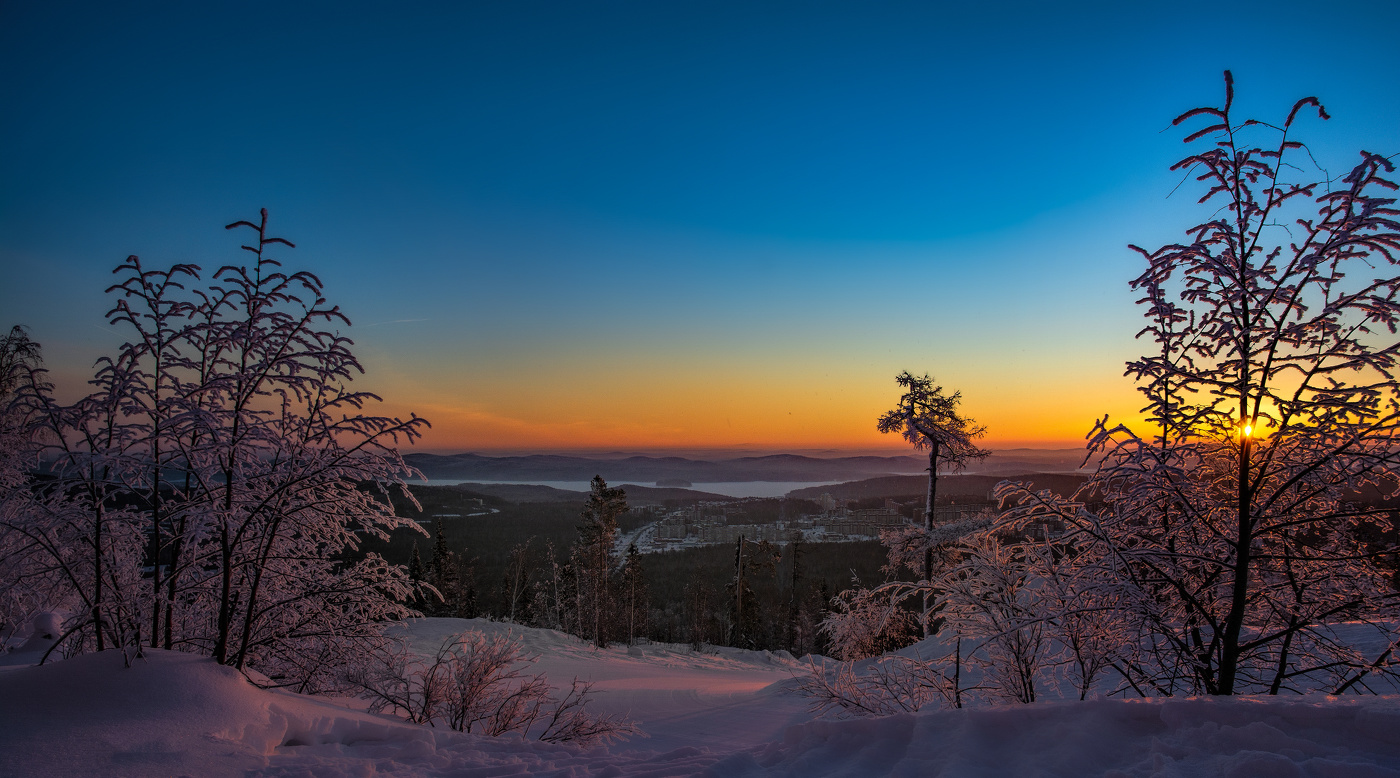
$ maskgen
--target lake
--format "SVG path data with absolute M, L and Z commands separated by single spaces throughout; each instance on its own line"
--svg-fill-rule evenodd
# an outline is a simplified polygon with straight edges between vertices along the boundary
M 796 489 L 818 486 L 827 486 L 847 482 L 843 481 L 797 482 L 751 481 L 753 482 L 698 482 L 687 488 L 694 491 L 706 492 L 740 498 L 749 497 L 781 497 Z M 504 482 L 498 481 L 493 483 L 519 485 L 523 484 L 538 485 L 579 492 L 588 492 L 590 488 L 590 481 L 550 481 Z M 461 479 L 426 479 L 427 485 L 442 486 L 454 486 L 458 484 L 471 482 Z M 656 488 L 653 484 L 638 484 L 636 485 Z M 609 485 L 616 486 L 626 486 L 627 482 Z M 425 482 L 418 480 L 410 483 L 420 484 Z

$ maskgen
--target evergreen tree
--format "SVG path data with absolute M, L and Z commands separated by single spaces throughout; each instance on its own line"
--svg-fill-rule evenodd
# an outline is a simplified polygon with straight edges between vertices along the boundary
M 419 549 L 416 539 L 413 545 L 411 558 L 408 570 L 409 579 L 416 583 L 422 580 L 424 571 Z
M 428 581 L 439 593 L 439 602 L 431 604 L 425 611 L 433 615 L 456 616 L 461 597 L 461 586 L 460 565 L 457 555 L 449 550 L 441 519 L 437 523 L 432 558 L 428 565 Z
M 823 578 L 815 591 L 815 622 L 819 624 L 824 622 L 831 612 L 833 594 L 830 584 Z M 826 632 L 818 629 L 812 636 L 812 653 L 823 655 L 831 655 L 831 650 L 830 640 Z
M 590 493 L 583 508 L 574 555 L 578 590 L 579 636 L 589 638 L 600 647 L 606 647 L 613 627 L 611 595 L 611 580 L 615 562 L 614 548 L 617 530 L 617 517 L 627 510 L 626 494 L 622 489 L 610 488 L 599 475 L 592 479 Z
M 801 586 L 803 571 L 801 558 L 802 552 L 800 541 L 795 541 L 789 545 L 792 568 L 789 583 L 789 595 L 788 610 L 783 639 L 784 648 L 790 652 L 796 653 L 801 629 Z
M 475 577 L 474 559 L 469 559 L 464 552 L 458 558 L 458 564 L 456 580 L 456 587 L 452 604 L 453 615 L 460 618 L 475 618 L 480 615 Z
M 734 578 L 727 587 L 731 595 L 731 623 L 729 644 L 736 647 L 757 648 L 760 639 L 761 623 L 759 604 L 750 583 L 752 576 L 765 571 L 775 572 L 778 553 L 774 546 L 766 541 L 748 542 L 742 534 L 736 543 Z
M 634 542 L 628 546 L 621 574 L 623 616 L 629 645 L 634 644 L 638 634 L 646 629 L 649 610 L 649 603 L 640 554 Z
M 715 592 L 702 581 L 696 581 L 684 586 L 684 610 L 685 624 L 692 647 L 695 651 L 700 651 L 705 643 L 710 642 L 717 630 L 715 626 L 716 616 L 713 606 Z

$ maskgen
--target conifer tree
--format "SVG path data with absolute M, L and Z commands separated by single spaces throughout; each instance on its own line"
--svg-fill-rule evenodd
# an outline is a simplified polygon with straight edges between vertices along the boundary
M 441 520 L 438 519 L 433 549 L 433 556 L 427 567 L 427 581 L 439 593 L 439 601 L 428 608 L 433 614 L 455 616 L 459 605 L 461 594 L 460 588 L 461 580 L 458 555 L 449 550 Z
M 415 539 L 412 549 L 411 559 L 408 568 L 408 575 L 411 581 L 418 582 L 423 579 L 424 571 L 423 565 L 417 541 Z
M 459 618 L 475 618 L 479 616 L 478 597 L 475 581 L 475 570 L 474 559 L 468 558 L 465 551 L 457 556 L 458 564 L 452 614 Z
M 646 585 L 641 556 L 634 543 L 628 545 L 621 574 L 623 620 L 626 627 L 628 644 L 633 645 L 640 632 L 646 629 L 649 610 Z
M 789 546 L 789 554 L 792 566 L 789 582 L 789 598 L 783 640 L 784 648 L 792 653 L 796 651 L 801 629 L 800 623 L 801 611 L 801 586 L 803 574 L 801 541 L 794 541 Z
M 575 553 L 580 636 L 589 638 L 600 647 L 606 647 L 613 626 L 611 594 L 615 554 L 614 548 L 617 530 L 617 517 L 627 510 L 625 490 L 609 487 L 600 475 L 592 479 L 590 493 L 584 505 Z
M 749 542 L 741 534 L 736 542 L 734 577 L 727 586 L 731 596 L 731 632 L 729 642 L 731 646 L 752 648 L 757 647 L 761 623 L 759 603 L 751 586 L 753 576 L 765 572 L 775 572 L 778 552 L 768 541 Z

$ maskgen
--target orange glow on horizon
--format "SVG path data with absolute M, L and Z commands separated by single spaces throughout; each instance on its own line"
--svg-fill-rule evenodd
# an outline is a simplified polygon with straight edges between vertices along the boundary
M 838 381 L 794 393 L 785 385 L 727 375 L 724 389 L 685 379 L 651 379 L 635 374 L 621 380 L 575 381 L 569 392 L 538 382 L 483 381 L 458 393 L 439 381 L 418 382 L 414 392 L 404 385 L 379 390 L 389 401 L 378 411 L 401 416 L 416 412 L 434 425 L 413 448 L 436 451 L 585 451 L 694 449 L 815 450 L 908 453 L 914 449 L 896 436 L 879 434 L 874 422 L 898 398 L 892 380 Z M 1082 386 L 1044 386 L 1038 394 L 1024 395 L 1014 386 L 966 386 L 964 411 L 989 431 L 980 444 L 993 449 L 1025 448 L 1076 449 L 1084 447 L 1086 434 L 1105 413 L 1131 425 L 1138 421 L 1136 395 L 1120 380 L 1095 392 Z

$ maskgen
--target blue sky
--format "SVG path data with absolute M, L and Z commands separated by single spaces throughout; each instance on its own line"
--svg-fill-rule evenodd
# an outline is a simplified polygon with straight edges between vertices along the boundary
M 1318 94 L 1336 119 L 1303 126 L 1316 156 L 1329 168 L 1349 165 L 1357 148 L 1400 152 L 1399 4 L 1293 4 L 533 3 L 493 4 L 5 4 L 0 12 L 0 200 L 1 323 L 28 323 L 63 385 L 77 388 L 91 361 L 120 340 L 102 323 L 109 270 L 131 252 L 156 265 L 189 260 L 211 269 L 237 256 L 222 224 L 269 208 L 276 231 L 299 244 L 289 261 L 317 272 L 352 319 L 367 378 L 395 412 L 415 409 L 437 422 L 428 447 L 455 450 L 694 446 L 855 447 L 880 445 L 873 419 L 894 397 L 892 375 L 906 367 L 963 388 L 969 408 L 1005 443 L 1072 440 L 1100 413 L 1131 414 L 1137 406 L 1120 373 L 1138 324 L 1126 282 L 1137 268 L 1125 244 L 1173 241 L 1198 213 L 1167 168 L 1184 152 L 1170 121 L 1181 110 L 1221 100 L 1221 70 L 1233 68 L 1243 113 L 1280 119 L 1299 96 Z

